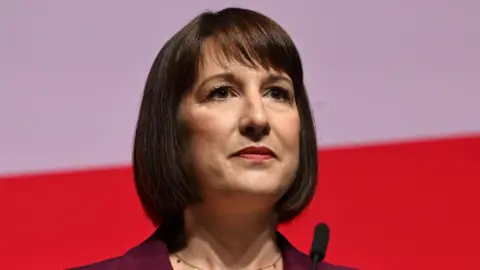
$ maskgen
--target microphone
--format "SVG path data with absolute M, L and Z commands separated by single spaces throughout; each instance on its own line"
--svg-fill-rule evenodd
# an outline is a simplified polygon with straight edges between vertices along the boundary
M 310 253 L 310 257 L 313 261 L 312 268 L 312 270 L 316 270 L 317 264 L 325 258 L 327 247 L 329 240 L 330 229 L 329 229 L 328 225 L 324 223 L 320 223 L 315 227 L 314 236 L 312 242 L 311 250 Z

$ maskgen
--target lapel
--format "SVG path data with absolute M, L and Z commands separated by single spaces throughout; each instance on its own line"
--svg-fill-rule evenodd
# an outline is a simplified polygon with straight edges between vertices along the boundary
M 173 270 L 170 262 L 168 249 L 165 243 L 158 238 L 155 232 L 152 236 L 139 245 L 127 252 L 124 257 L 126 259 L 122 265 L 121 269 L 131 269 L 154 270 L 162 269 L 163 270 Z M 284 270 L 300 270 L 311 269 L 312 262 L 308 255 L 305 254 L 296 249 L 281 233 L 277 233 L 277 239 L 283 258 Z M 316 269 L 321 270 L 330 270 L 339 269 L 334 266 L 327 263 L 321 262 Z

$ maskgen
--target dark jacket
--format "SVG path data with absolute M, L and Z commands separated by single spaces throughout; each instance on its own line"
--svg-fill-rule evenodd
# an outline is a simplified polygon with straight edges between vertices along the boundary
M 173 270 L 169 257 L 169 252 L 165 243 L 154 235 L 139 245 L 130 250 L 123 255 L 119 257 L 81 267 L 69 268 L 73 270 Z M 284 270 L 310 270 L 312 266 L 312 260 L 305 254 L 293 247 L 285 237 L 279 233 L 279 246 L 283 255 L 283 260 Z M 333 265 L 326 262 L 320 262 L 316 270 L 353 270 L 353 268 L 349 268 Z

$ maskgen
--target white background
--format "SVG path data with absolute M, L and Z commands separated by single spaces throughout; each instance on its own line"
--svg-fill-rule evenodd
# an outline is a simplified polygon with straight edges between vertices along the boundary
M 102 0 L 65 1 L 57 0 L 2 0 L 0 7 L 0 175 L 129 163 L 135 122 L 143 85 L 152 61 L 164 42 L 192 18 L 202 11 L 234 5 L 256 9 L 271 17 L 285 27 L 299 47 L 304 64 L 305 78 L 315 113 L 319 141 L 323 148 L 480 133 L 480 0 L 436 1 L 432 0 L 300 1 L 261 1 L 249 0 L 234 2 L 216 0 L 200 1 L 134 1 Z

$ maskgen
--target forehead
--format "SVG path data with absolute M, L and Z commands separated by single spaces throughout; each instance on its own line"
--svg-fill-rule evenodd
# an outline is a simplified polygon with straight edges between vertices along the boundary
M 231 48 L 224 48 L 212 40 L 208 40 L 203 44 L 198 66 L 198 78 L 200 79 L 220 73 L 227 72 L 238 73 L 250 71 L 251 72 L 266 74 L 272 74 L 287 75 L 283 70 L 276 69 L 272 66 L 265 63 L 266 62 L 261 63 L 257 60 L 257 56 L 246 54 L 246 52 L 236 51 Z

